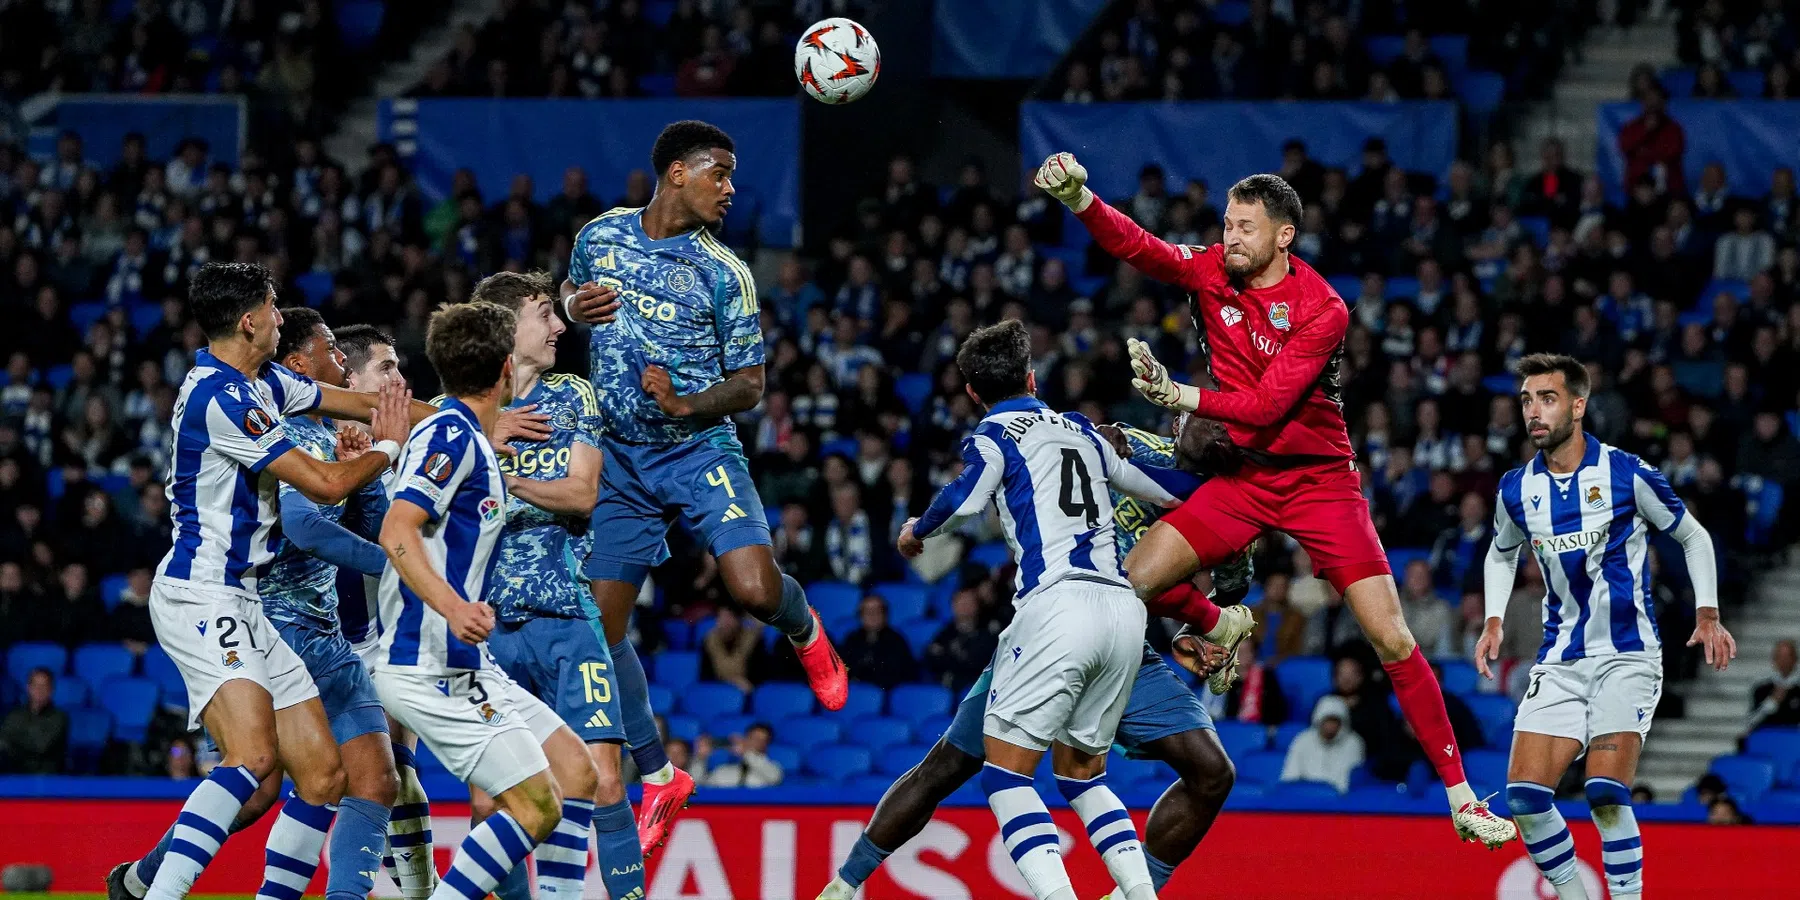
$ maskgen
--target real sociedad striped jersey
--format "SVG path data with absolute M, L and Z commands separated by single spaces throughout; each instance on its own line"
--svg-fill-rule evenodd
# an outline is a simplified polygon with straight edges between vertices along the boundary
M 429 513 L 422 537 L 429 563 L 465 601 L 481 601 L 496 558 L 494 551 L 504 524 L 506 496 L 498 463 L 472 411 L 457 398 L 444 399 L 440 410 L 415 427 L 402 453 L 392 503 L 409 502 Z M 381 652 L 377 657 L 384 666 L 416 668 L 433 672 L 480 669 L 488 664 L 484 646 L 465 643 L 452 634 L 446 620 L 401 581 L 396 569 L 390 565 L 382 576 L 380 588 Z
M 156 572 L 158 580 L 200 588 L 221 589 L 258 599 L 258 580 L 273 557 L 279 534 L 277 481 L 262 471 L 271 462 L 295 447 L 280 425 L 283 418 L 317 408 L 321 391 L 312 381 L 274 363 L 265 363 L 253 379 L 201 349 L 179 392 L 172 417 L 171 474 L 166 490 L 173 522 L 173 545 Z
M 960 519 L 983 513 L 990 501 L 995 502 L 1017 565 L 1015 606 L 1020 606 L 1046 586 L 1070 579 L 1100 582 L 1130 588 L 1116 543 L 1112 489 L 1155 503 L 1168 503 L 1190 491 L 1197 479 L 1183 472 L 1139 466 L 1120 458 L 1086 418 L 1074 413 L 1055 413 L 1034 397 L 1021 397 L 995 404 L 962 447 L 963 471 L 938 493 L 913 530 L 921 540 Z
M 1577 471 L 1566 476 L 1549 473 L 1542 453 L 1501 477 L 1496 508 L 1494 542 L 1504 554 L 1527 544 L 1543 571 L 1547 593 L 1543 618 L 1544 640 L 1537 661 L 1567 661 L 1622 652 L 1660 650 L 1660 638 L 1652 599 L 1646 540 L 1649 530 L 1669 531 L 1682 521 L 1686 508 L 1660 472 L 1631 453 L 1606 445 L 1588 434 L 1585 454 Z

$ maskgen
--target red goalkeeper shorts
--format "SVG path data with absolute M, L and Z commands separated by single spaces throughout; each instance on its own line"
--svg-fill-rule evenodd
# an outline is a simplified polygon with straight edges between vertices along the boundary
M 1360 477 L 1349 460 L 1284 469 L 1247 465 L 1235 475 L 1214 477 L 1203 484 L 1186 502 L 1160 519 L 1180 532 L 1198 556 L 1203 569 L 1222 564 L 1238 554 L 1265 530 L 1277 530 L 1292 536 L 1308 554 L 1317 576 L 1326 579 L 1340 592 L 1361 579 L 1391 573 L 1387 557 L 1374 528 L 1368 502 L 1361 492 Z

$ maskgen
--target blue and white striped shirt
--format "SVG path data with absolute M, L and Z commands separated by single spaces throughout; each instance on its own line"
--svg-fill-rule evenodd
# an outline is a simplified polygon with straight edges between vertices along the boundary
M 1166 504 L 1191 491 L 1198 479 L 1186 473 L 1140 466 L 1121 458 L 1086 418 L 1074 413 L 1055 413 L 1034 397 L 1019 397 L 994 405 L 962 447 L 964 470 L 939 492 L 914 527 L 914 535 L 921 539 L 954 526 L 957 521 L 981 513 L 995 501 L 1017 566 L 1015 607 L 1047 586 L 1071 578 L 1129 587 L 1117 547 L 1111 489 L 1157 504 Z
M 401 455 L 392 503 L 408 502 L 428 512 L 428 521 L 421 533 L 428 562 L 465 601 L 482 601 L 497 556 L 494 551 L 505 523 L 506 496 L 498 462 L 473 412 L 457 398 L 444 399 L 440 410 L 415 427 Z M 470 645 L 455 637 L 446 620 L 400 579 L 396 568 L 390 565 L 383 573 L 380 585 L 381 664 L 440 672 L 478 669 L 488 666 L 484 645 Z
M 173 545 L 158 568 L 157 579 L 202 588 L 221 589 L 258 599 L 258 580 L 273 558 L 280 538 L 276 480 L 262 471 L 269 463 L 296 447 L 281 427 L 282 418 L 316 409 L 321 391 L 311 380 L 273 363 L 265 363 L 253 379 L 201 349 L 179 392 L 172 418 L 171 475 L 166 491 L 173 523 Z
M 1495 550 L 1507 558 L 1527 544 L 1543 571 L 1547 593 L 1543 618 L 1544 640 L 1537 661 L 1567 661 L 1626 652 L 1661 650 L 1651 589 L 1647 537 L 1650 530 L 1672 531 L 1685 519 L 1686 508 L 1660 472 L 1631 453 L 1606 445 L 1588 434 L 1585 454 L 1576 472 L 1561 476 L 1548 471 L 1543 453 L 1501 477 L 1495 519 Z

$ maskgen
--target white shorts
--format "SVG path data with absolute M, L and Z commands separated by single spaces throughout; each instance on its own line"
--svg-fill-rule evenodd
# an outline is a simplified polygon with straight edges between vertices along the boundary
M 1143 657 L 1143 639 L 1147 613 L 1143 604 L 1130 589 L 1080 582 L 1053 585 L 1025 605 L 1000 637 L 984 721 L 984 734 L 1023 747 L 1044 751 L 1053 743 L 1062 743 L 1091 754 L 1105 753 L 1111 747 Z
M 437 673 L 408 668 L 382 667 L 372 677 L 387 714 L 416 734 L 452 775 L 494 797 L 549 767 L 541 746 L 564 723 L 549 707 L 520 687 L 497 668 Z
M 318 697 L 319 691 L 300 657 L 282 640 L 258 603 L 232 591 L 203 589 L 186 583 L 158 580 L 152 583 L 148 604 L 158 641 L 177 666 L 188 692 L 189 728 L 198 727 L 207 704 L 226 682 L 240 678 L 253 681 L 271 694 L 274 710 L 284 709 Z
M 362 661 L 366 669 L 372 673 L 376 670 L 378 662 L 381 658 L 381 642 L 379 636 L 370 636 L 363 641 L 351 645 L 351 649 Z
M 1574 739 L 1585 747 L 1594 737 L 1631 731 L 1647 737 L 1661 694 L 1663 671 L 1659 652 L 1636 651 L 1554 663 L 1542 663 L 1532 666 L 1528 686 L 1515 720 L 1515 730 Z

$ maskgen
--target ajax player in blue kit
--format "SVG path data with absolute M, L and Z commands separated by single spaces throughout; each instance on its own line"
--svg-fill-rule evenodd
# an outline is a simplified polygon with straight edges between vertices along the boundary
M 649 570 L 667 559 L 666 532 L 677 521 L 715 556 L 727 591 L 742 607 L 792 640 L 815 695 L 826 710 L 842 709 L 849 691 L 846 671 L 798 582 L 775 564 L 766 516 L 730 415 L 753 409 L 763 398 L 765 357 L 755 287 L 748 267 L 709 233 L 730 210 L 736 161 L 732 138 L 706 122 L 681 121 L 664 128 L 650 153 L 658 181 L 654 197 L 644 209 L 613 209 L 585 225 L 576 236 L 562 302 L 571 319 L 592 325 L 590 363 L 605 425 L 603 478 L 592 519 L 594 530 L 607 536 L 591 548 L 583 566 L 610 645 L 627 738 L 646 783 L 638 830 L 646 853 L 663 842 L 670 822 L 694 790 L 692 779 L 669 764 L 655 728 L 644 671 L 626 634 L 632 607 Z
M 1650 530 L 1665 532 L 1681 544 L 1695 596 L 1697 626 L 1686 645 L 1703 645 L 1706 662 L 1723 671 L 1736 653 L 1735 641 L 1719 621 L 1715 554 L 1709 533 L 1694 519 L 1660 472 L 1637 457 L 1584 434 L 1582 423 L 1590 386 L 1586 366 L 1570 356 L 1535 354 L 1519 360 L 1520 400 L 1530 443 L 1541 451 L 1526 464 L 1501 476 L 1496 507 L 1494 537 L 1484 565 L 1486 624 L 1475 651 L 1476 666 L 1490 678 L 1489 661 L 1498 657 L 1505 609 L 1514 585 L 1519 551 L 1528 545 L 1542 571 L 1546 590 L 1542 644 L 1515 721 L 1506 797 L 1531 857 L 1562 900 L 1588 900 L 1568 826 L 1553 802 L 1555 787 L 1574 760 L 1586 752 L 1586 797 L 1602 842 L 1604 878 L 1611 898 L 1642 897 L 1643 847 L 1630 796 L 1640 754 L 1661 695 L 1661 639 L 1652 602 L 1647 539 Z
M 489 651 L 513 680 L 551 706 L 587 746 L 599 776 L 595 797 L 565 797 L 565 816 L 572 807 L 593 819 L 601 875 L 609 895 L 617 900 L 642 900 L 645 891 L 641 849 L 621 776 L 621 747 L 625 738 L 608 650 L 593 601 L 578 571 L 591 539 L 587 521 L 595 503 L 602 464 L 600 408 L 591 384 L 579 376 L 544 372 L 555 362 L 557 343 L 566 328 L 553 309 L 554 286 L 542 275 L 501 272 L 484 279 L 474 288 L 471 299 L 513 309 L 517 318 L 512 350 L 513 408 L 543 417 L 551 432 L 542 442 L 515 444 L 516 454 L 499 462 L 507 489 L 506 522 L 495 552 L 497 561 L 484 598 L 496 609 L 497 623 L 488 640 Z M 585 876 L 586 833 L 582 834 L 580 867 L 540 861 L 537 880 L 546 895 L 567 884 L 578 890 Z M 504 900 L 531 900 L 524 867 L 516 867 L 495 892 Z M 491 800 L 475 792 L 477 821 L 491 809 Z

